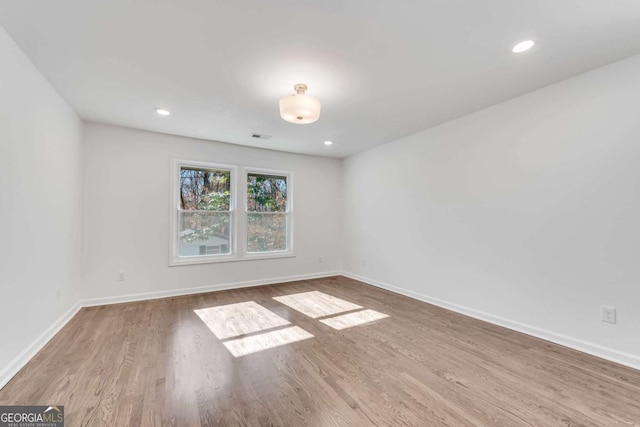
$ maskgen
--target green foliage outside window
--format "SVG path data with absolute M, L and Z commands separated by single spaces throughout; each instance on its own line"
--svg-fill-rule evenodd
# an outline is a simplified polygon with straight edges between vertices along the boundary
M 247 210 L 250 212 L 285 212 L 287 207 L 287 178 L 280 176 L 273 176 L 253 174 L 249 174 L 247 182 Z
M 188 244 L 210 245 L 214 240 L 218 245 L 222 239 L 228 243 L 230 242 L 231 220 L 231 171 L 203 169 L 183 166 L 180 170 L 180 202 L 179 227 L 181 243 Z M 287 185 L 287 177 L 253 173 L 247 174 L 247 198 L 246 202 L 247 214 L 246 222 L 247 251 L 253 253 L 259 252 L 286 251 L 288 242 L 287 229 L 288 214 Z
M 180 171 L 180 200 L 182 212 L 180 219 L 181 240 L 185 243 L 208 240 L 214 236 L 229 240 L 230 224 L 230 192 L 231 188 L 230 171 L 207 170 L 188 167 L 182 167 Z
M 287 176 L 274 176 L 258 174 L 249 174 L 247 181 L 247 252 L 259 252 L 282 251 L 287 250 Z

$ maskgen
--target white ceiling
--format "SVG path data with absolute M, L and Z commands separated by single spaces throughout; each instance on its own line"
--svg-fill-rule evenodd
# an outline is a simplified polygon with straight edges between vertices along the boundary
M 83 119 L 154 131 L 302 153 L 342 157 L 379 145 L 539 88 L 568 77 L 640 52 L 640 1 L 632 0 L 259 0 L 0 0 L 0 23 Z M 311 125 L 290 124 L 279 118 L 278 99 L 293 92 L 293 84 L 301 82 L 309 86 L 308 94 L 318 97 L 322 103 L 321 120 Z M 538 43 L 531 51 L 516 56 L 509 50 L 516 42 L 532 38 Z M 166 107 L 174 113 L 166 119 L 153 113 L 156 107 Z M 251 138 L 253 132 L 274 135 L 268 142 Z M 322 145 L 327 138 L 336 141 L 332 148 Z

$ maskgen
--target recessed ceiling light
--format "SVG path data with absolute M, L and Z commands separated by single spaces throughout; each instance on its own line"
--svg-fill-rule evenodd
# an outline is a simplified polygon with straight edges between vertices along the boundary
M 164 116 L 168 116 L 172 113 L 171 112 L 165 109 L 160 108 L 156 108 L 155 110 L 158 115 Z
M 324 140 L 324 145 L 329 146 L 333 144 L 333 141 L 329 140 L 325 141 Z
M 521 53 L 526 51 L 532 48 L 535 44 L 536 43 L 532 40 L 527 40 L 521 42 L 517 44 L 512 48 L 512 52 L 515 53 Z

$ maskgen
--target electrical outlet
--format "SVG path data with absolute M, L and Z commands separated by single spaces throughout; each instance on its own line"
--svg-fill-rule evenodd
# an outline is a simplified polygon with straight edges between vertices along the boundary
M 321 255 L 319 258 L 319 263 L 323 263 L 323 258 Z
M 57 288 L 56 291 L 56 297 L 57 301 L 60 301 L 62 296 L 62 290 L 61 288 Z
M 366 267 L 366 260 L 362 259 L 361 264 L 362 267 Z
M 117 281 L 125 281 L 125 272 L 123 271 L 118 271 L 117 274 Z
M 612 307 L 601 306 L 601 320 L 604 322 L 615 324 L 616 322 L 616 308 Z

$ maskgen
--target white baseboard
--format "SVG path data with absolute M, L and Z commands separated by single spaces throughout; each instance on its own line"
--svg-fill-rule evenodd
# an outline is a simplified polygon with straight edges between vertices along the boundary
M 78 301 L 65 313 L 57 320 L 43 333 L 5 367 L 0 370 L 0 390 L 38 353 L 77 313 L 82 307 Z
M 384 283 L 371 279 L 343 271 L 328 272 L 231 283 L 201 287 L 132 294 L 122 296 L 88 299 L 80 300 L 64 314 L 40 336 L 11 362 L 0 371 L 0 389 L 1 389 L 74 317 L 81 308 L 171 297 L 256 286 L 260 286 L 341 275 L 384 289 L 450 310 L 458 313 L 501 326 L 558 344 L 617 363 L 640 370 L 640 357 L 630 354 L 610 349 L 605 347 L 527 325 L 487 313 Z
M 289 276 L 259 280 L 247 281 L 200 287 L 151 292 L 101 298 L 85 299 L 79 301 L 24 350 L 7 366 L 0 370 L 0 390 L 55 336 L 74 316 L 81 308 L 88 307 L 156 299 L 225 290 L 290 282 L 294 281 L 314 279 L 342 275 L 339 271 L 303 275 Z
M 81 307 L 87 307 L 116 304 L 123 303 L 156 299 L 189 295 L 249 287 L 260 286 L 303 280 L 315 279 L 340 275 L 343 273 L 339 271 L 326 272 L 302 275 L 279 277 L 274 278 L 249 281 L 236 282 L 198 287 L 141 293 L 110 297 L 85 299 L 80 301 Z
M 589 354 L 597 357 L 640 370 L 640 357 L 635 355 L 619 351 L 557 333 L 521 323 L 450 302 L 435 298 L 419 293 L 391 285 L 372 279 L 343 271 L 342 275 L 361 282 L 437 306 L 471 317 L 513 330 Z

